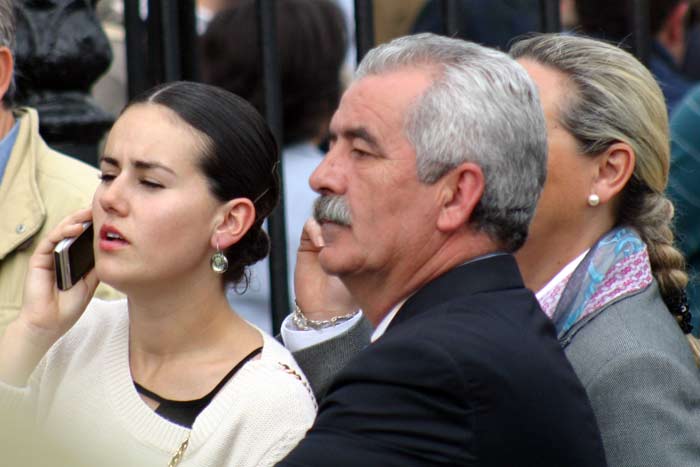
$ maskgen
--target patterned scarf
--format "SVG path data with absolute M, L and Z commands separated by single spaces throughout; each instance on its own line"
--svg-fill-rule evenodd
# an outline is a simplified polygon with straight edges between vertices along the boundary
M 566 345 L 576 331 L 610 304 L 624 297 L 637 293 L 650 285 L 653 279 L 646 246 L 637 233 L 632 229 L 623 227 L 614 229 L 603 236 L 591 249 L 571 275 L 553 288 L 541 301 L 543 307 L 554 323 L 561 344 Z

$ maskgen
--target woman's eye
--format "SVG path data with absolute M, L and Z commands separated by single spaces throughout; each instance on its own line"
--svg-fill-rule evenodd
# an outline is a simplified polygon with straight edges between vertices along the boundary
M 114 175 L 101 172 L 102 173 L 98 174 L 98 178 L 103 182 L 107 182 L 112 181 L 115 177 Z
M 165 187 L 161 184 L 157 182 L 149 180 L 141 180 L 140 183 L 145 186 L 149 188 L 163 188 Z

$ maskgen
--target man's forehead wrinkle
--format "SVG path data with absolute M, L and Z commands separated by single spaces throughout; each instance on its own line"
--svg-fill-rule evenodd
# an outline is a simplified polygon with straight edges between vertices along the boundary
M 381 144 L 381 137 L 391 137 L 394 129 L 403 129 L 403 123 L 405 108 L 393 99 L 383 99 L 375 92 L 364 89 L 351 89 L 343 100 L 331 123 L 331 130 L 338 136 L 358 136 L 355 130 L 363 129 L 374 139 L 377 144 Z M 401 120 L 396 121 L 397 117 Z

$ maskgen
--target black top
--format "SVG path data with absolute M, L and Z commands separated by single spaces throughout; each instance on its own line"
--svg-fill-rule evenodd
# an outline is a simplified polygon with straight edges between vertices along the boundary
M 159 403 L 155 411 L 159 415 L 172 422 L 187 428 L 191 428 L 196 418 L 208 405 L 215 396 L 221 389 L 243 365 L 262 352 L 262 346 L 254 350 L 243 359 L 229 372 L 223 378 L 211 392 L 199 399 L 187 401 L 177 401 L 164 398 L 140 385 L 134 380 L 134 385 L 139 393 Z
M 525 288 L 513 257 L 509 255 L 500 255 L 471 262 L 447 272 L 419 290 L 403 305 L 382 337 L 355 356 L 336 377 L 322 400 L 315 423 L 304 439 L 278 466 L 327 466 L 331 458 L 333 467 L 454 466 L 505 467 L 601 467 L 606 465 L 601 438 L 587 395 L 557 341 L 553 325 L 540 308 L 532 292 Z

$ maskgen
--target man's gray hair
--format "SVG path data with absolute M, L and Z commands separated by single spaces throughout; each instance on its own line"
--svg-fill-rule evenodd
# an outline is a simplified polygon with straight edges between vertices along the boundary
M 416 151 L 418 178 L 424 183 L 432 184 L 461 163 L 472 162 L 480 166 L 485 178 L 484 193 L 470 220 L 471 225 L 485 232 L 507 251 L 516 251 L 524 242 L 546 176 L 546 127 L 536 88 L 523 68 L 504 53 L 465 41 L 426 33 L 399 38 L 371 50 L 361 61 L 354 80 L 407 68 L 424 68 L 434 74 L 434 80 L 427 90 L 413 103 L 404 119 L 404 132 Z
M 0 0 L 0 46 L 8 47 L 10 50 L 14 51 L 15 45 L 15 29 L 14 0 Z

